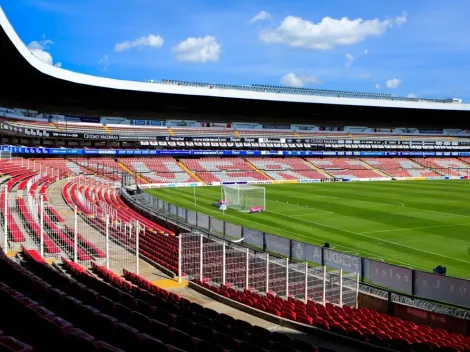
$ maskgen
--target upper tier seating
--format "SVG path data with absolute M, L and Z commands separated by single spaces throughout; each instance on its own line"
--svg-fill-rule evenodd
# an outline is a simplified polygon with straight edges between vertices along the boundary
M 169 136 L 171 135 L 167 127 L 155 126 L 140 126 L 128 125 L 106 124 L 107 128 L 111 131 L 111 134 L 126 135 L 134 135 L 139 136 L 137 135 L 154 136 Z
M 103 127 L 102 123 L 87 123 L 83 122 L 77 123 L 65 122 L 59 121 L 54 123 L 57 128 L 61 131 L 67 132 L 86 133 L 91 133 L 104 134 L 108 133 Z
M 180 159 L 186 166 L 189 170 L 199 172 L 206 172 L 229 171 L 254 171 L 243 159 L 239 158 L 225 158 L 207 157 L 209 158 L 193 159 Z
M 144 178 L 152 183 L 167 183 L 196 182 L 197 180 L 183 169 L 174 158 L 169 157 L 165 158 L 122 158 L 118 160 L 133 172 L 140 174 Z
M 173 127 L 172 129 L 175 135 L 178 136 L 199 137 L 201 138 L 209 136 L 218 137 L 236 137 L 235 130 L 231 129 L 223 128 L 206 128 L 208 127 L 200 128 L 187 128 Z
M 48 122 L 47 121 L 38 119 L 38 120 L 15 119 L 8 118 L 8 119 L 4 118 L 0 118 L 0 121 L 4 121 L 12 125 L 19 127 L 27 128 L 32 129 L 53 130 L 57 130 L 55 127 Z

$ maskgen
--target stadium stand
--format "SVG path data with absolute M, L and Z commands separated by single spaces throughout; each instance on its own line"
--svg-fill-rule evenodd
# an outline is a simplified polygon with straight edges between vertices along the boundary
M 270 179 L 262 174 L 258 172 L 254 171 L 223 171 L 221 172 L 198 172 L 197 175 L 201 180 L 210 185 L 213 182 L 233 182 L 256 181 L 265 181 Z
M 245 159 L 258 169 L 262 171 L 273 180 L 289 180 L 312 179 L 319 179 L 326 178 L 327 176 L 313 169 L 307 162 L 300 158 L 250 158 Z
M 445 158 L 434 158 L 418 159 L 414 158 L 413 161 L 442 175 L 451 176 L 469 176 L 469 169 L 470 165 L 466 163 L 462 157 L 461 161 L 456 158 L 449 159 Z
M 384 177 L 384 175 L 377 171 L 363 162 L 359 159 L 347 158 L 321 158 L 323 159 L 308 158 L 307 160 L 318 168 L 323 169 L 327 173 L 332 176 L 338 178 L 346 178 L 350 179 L 361 178 L 371 178 Z
M 319 168 L 327 170 L 341 170 L 345 169 L 350 170 L 362 170 L 369 169 L 366 164 L 363 163 L 360 159 L 346 158 L 307 158 L 308 161 L 313 164 Z
M 98 123 L 84 123 L 86 122 L 78 123 L 71 123 L 67 121 L 61 122 L 63 121 L 57 121 L 52 124 L 61 131 L 71 132 L 84 133 L 107 133 L 102 124 Z
M 59 158 L 30 158 L 31 162 L 35 162 L 39 165 L 48 166 L 54 169 L 59 170 L 60 176 L 75 175 L 73 174 L 87 173 L 87 169 L 79 165 L 78 164 L 67 159 Z M 23 164 L 27 165 L 27 161 Z
M 58 130 L 54 125 L 49 123 L 47 120 L 37 119 L 31 120 L 33 119 L 17 118 L 10 118 L 6 119 L 0 119 L 0 122 L 7 122 L 13 125 L 13 126 L 34 129 L 38 129 L 38 128 L 46 130 Z
M 148 181 L 152 183 L 170 183 L 197 182 L 198 180 L 193 176 L 187 173 L 174 158 L 169 157 L 167 158 L 120 158 L 119 162 L 134 173 L 136 173 L 140 175 Z
M 124 171 L 114 159 L 105 157 L 99 158 L 79 158 L 73 159 L 74 162 L 90 173 L 90 171 L 103 177 L 115 181 L 121 181 L 121 175 Z
M 229 351 L 264 351 L 269 350 L 282 352 L 299 351 L 317 351 L 315 347 L 277 332 L 272 332 L 207 308 L 156 286 L 135 274 L 125 272 L 126 280 L 98 265 L 92 264 L 95 275 L 62 257 L 63 268 L 70 276 L 49 266 L 36 252 L 24 249 L 23 267 L 0 254 L 1 280 L 0 293 L 5 300 L 5 312 L 22 312 L 18 320 L 2 313 L 0 327 L 20 340 L 0 338 L 0 346 L 8 344 L 22 346 L 21 351 L 106 351 Z M 332 351 L 324 348 L 318 351 Z M 39 332 L 33 335 L 30 331 Z
M 450 333 L 441 329 L 432 329 L 427 326 L 421 326 L 417 324 L 364 308 L 355 309 L 345 305 L 341 307 L 329 303 L 323 304 L 310 300 L 306 302 L 290 297 L 286 299 L 271 293 L 261 295 L 257 292 L 248 289 L 240 290 L 233 287 L 229 284 L 220 286 L 211 284 L 209 277 L 203 281 L 196 280 L 197 284 L 217 294 L 272 315 L 333 332 L 342 335 L 398 351 L 451 351 L 455 352 L 470 350 L 470 337 L 455 333 Z
M 412 160 L 404 158 L 372 158 L 370 159 L 363 159 L 370 165 L 376 168 L 393 177 L 436 177 L 441 175 L 433 171 L 425 168 L 421 165 L 417 163 Z
M 46 75 L 51 68 L 59 77 L 66 70 L 50 66 L 45 69 L 38 62 L 31 77 L 46 83 L 22 84 L 19 100 L 34 107 L 79 114 L 75 117 L 30 110 L 0 108 L 3 144 L 34 147 L 34 151 L 10 151 L 0 157 L 0 231 L 5 234 L 5 253 L 0 250 L 0 351 L 79 352 L 122 351 L 207 352 L 333 352 L 292 338 L 279 331 L 270 331 L 216 311 L 152 283 L 149 279 L 126 270 L 114 272 L 101 265 L 110 256 L 84 232 L 79 232 L 64 219 L 66 211 L 87 223 L 94 232 L 127 252 L 139 255 L 159 273 L 175 274 L 181 272 L 181 231 L 191 231 L 152 214 L 136 210 L 119 183 L 128 175 L 137 183 L 236 182 L 341 178 L 469 176 L 470 158 L 303 158 L 232 157 L 228 158 L 122 157 L 111 148 L 133 148 L 136 155 L 141 155 L 139 148 L 148 146 L 154 149 L 196 147 L 204 149 L 234 147 L 254 154 L 253 147 L 274 154 L 297 149 L 304 151 L 425 150 L 454 151 L 470 147 L 455 142 L 455 134 L 468 132 L 461 126 L 453 131 L 388 128 L 380 129 L 341 126 L 339 118 L 349 115 L 350 108 L 342 98 L 361 99 L 353 115 L 376 118 L 378 114 L 369 112 L 382 102 L 393 102 L 392 106 L 408 109 L 434 105 L 427 113 L 430 119 L 440 116 L 430 112 L 458 103 L 458 99 L 424 99 L 397 97 L 390 94 L 353 92 L 261 85 L 240 86 L 164 80 L 158 89 L 176 92 L 185 87 L 214 89 L 212 96 L 205 97 L 202 89 L 191 89 L 200 95 L 152 93 L 153 85 L 133 81 L 135 87 L 146 85 L 140 92 L 107 88 L 106 84 L 87 87 L 85 74 L 78 90 L 73 72 L 66 80 Z M 194 265 L 205 269 L 203 280 L 194 280 L 191 284 L 242 305 L 251 313 L 264 313 L 284 324 L 303 330 L 319 332 L 333 341 L 356 341 L 405 352 L 469 352 L 470 337 L 416 324 L 365 308 L 352 308 L 344 304 L 314 300 L 320 293 L 318 287 L 309 291 L 307 274 L 291 282 L 287 263 L 283 274 L 271 269 L 287 258 L 277 258 L 262 267 L 248 267 L 250 248 L 235 264 L 234 255 L 227 259 L 223 245 L 224 268 L 219 255 L 212 253 L 202 261 L 194 261 Z M 17 158 L 17 154 L 31 156 L 45 155 L 38 145 L 95 149 L 93 153 L 104 157 L 54 158 Z M 0 8 L 2 49 L 8 68 L 24 54 L 21 49 L 7 54 L 18 40 Z M 266 284 L 265 289 L 242 288 L 240 272 L 246 273 L 248 287 L 248 268 L 257 280 Z M 229 91 L 245 94 L 244 102 L 232 110 L 227 104 Z M 2 91 L 2 101 L 10 98 L 9 91 L 18 92 L 9 80 L 10 75 L 4 75 L 7 89 Z M 323 101 L 304 96 L 335 98 L 335 109 L 326 110 Z M 135 236 L 120 227 L 121 222 L 138 224 Z M 86 107 L 93 117 L 80 117 L 83 96 L 88 97 Z M 282 124 L 290 116 L 298 122 L 307 118 L 313 125 Z M 224 114 L 250 120 L 235 127 Z M 141 120 L 146 126 L 138 126 L 136 118 L 167 116 L 159 121 Z M 58 102 L 48 102 L 34 87 L 40 87 Z M 223 272 L 224 286 L 212 281 L 218 271 Z M 299 102 L 281 102 L 285 94 L 296 95 Z M 402 303 L 389 290 L 388 305 Z M 80 133 L 48 136 L 42 131 Z M 462 116 L 451 112 L 448 118 L 455 123 Z M 167 119 L 174 118 L 197 117 L 197 121 Z M 112 115 L 133 117 L 96 117 L 108 112 Z M 266 138 L 266 140 L 243 141 L 239 138 Z M 459 113 L 469 108 L 462 105 L 453 110 Z M 202 155 L 196 151 L 172 155 Z M 195 237 L 203 249 L 204 236 Z M 44 251 L 40 254 L 35 250 L 42 242 Z M 426 142 L 404 145 L 413 139 Z M 200 121 L 207 116 L 218 123 Z M 111 105 L 106 105 L 107 94 L 111 94 Z M 250 123 L 254 115 L 261 123 Z M 332 112 L 335 122 L 326 121 Z M 105 80 L 111 88 L 115 80 Z M 286 110 L 285 104 L 298 104 Z M 274 106 L 267 100 L 277 98 Z M 132 93 L 135 101 L 124 96 Z M 138 106 L 133 112 L 130 101 Z M 140 192 L 136 186 L 128 192 Z M 459 142 L 470 139 L 457 137 Z M 92 155 L 83 150 L 80 155 Z M 197 105 L 205 108 L 196 112 Z M 360 304 L 356 293 L 355 304 Z
M 209 158 L 193 159 L 180 159 L 186 165 L 189 170 L 197 172 L 209 172 L 232 171 L 252 171 L 252 169 L 243 159 L 239 158 L 221 158 L 207 157 Z

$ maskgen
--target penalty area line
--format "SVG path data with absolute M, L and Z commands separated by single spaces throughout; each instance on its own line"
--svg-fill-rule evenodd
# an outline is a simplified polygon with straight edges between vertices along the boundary
M 216 217 L 222 215 L 222 214 L 211 209 L 210 210 L 203 206 L 199 205 L 195 205 L 191 200 L 180 198 L 180 201 L 187 203 L 192 206 L 203 209 L 213 214 L 212 215 L 206 214 L 204 215 L 214 216 Z M 260 225 L 264 227 L 279 230 L 279 228 L 277 227 L 270 226 L 258 221 L 250 220 L 233 215 L 225 214 L 226 217 L 234 218 L 247 222 Z M 410 267 L 427 271 L 430 269 L 428 268 L 424 268 L 417 265 L 412 264 L 398 260 L 393 258 L 385 257 L 386 260 L 393 263 L 397 263 L 404 264 Z M 320 241 L 321 243 L 324 239 L 319 238 L 311 234 L 308 236 L 283 230 L 285 234 L 293 235 L 297 237 Z M 331 228 L 353 234 L 360 235 L 361 234 L 350 231 L 340 229 L 329 226 L 316 223 L 300 219 L 295 219 L 304 222 L 309 222 L 318 225 Z M 366 255 L 370 259 L 376 258 L 380 258 L 384 263 L 385 261 L 382 257 L 378 257 L 373 253 L 367 251 L 361 250 L 361 253 Z M 343 245 L 336 245 L 335 248 L 342 248 L 348 250 L 354 249 Z M 378 238 L 373 237 L 364 235 L 364 236 L 372 239 L 379 240 Z M 212 198 L 207 196 L 202 196 L 206 198 Z M 306 243 L 309 244 L 316 246 L 312 243 Z M 403 246 L 403 247 L 411 248 L 407 246 Z M 278 236 L 282 237 L 282 235 L 278 235 Z M 464 262 L 466 261 L 458 260 Z

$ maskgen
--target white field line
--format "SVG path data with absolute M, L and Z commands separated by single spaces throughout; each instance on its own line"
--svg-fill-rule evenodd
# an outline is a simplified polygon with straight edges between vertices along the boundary
M 461 226 L 470 225 L 470 223 L 463 223 L 459 224 L 455 224 L 435 225 L 421 227 L 407 228 L 394 229 L 384 230 L 373 231 L 367 232 L 362 232 L 362 234 L 382 233 L 389 232 L 394 232 L 412 230 L 416 230 L 433 228 L 448 227 Z
M 404 264 L 407 266 L 426 271 L 429 271 L 429 268 L 425 268 L 405 262 L 397 260 L 392 258 L 384 257 L 377 257 L 375 253 L 372 253 L 361 250 L 361 253 L 365 254 L 370 258 L 377 258 L 390 259 L 390 262 Z M 224 214 L 226 215 L 224 216 L 238 219 L 243 222 L 247 222 L 256 224 L 261 225 L 264 227 L 279 230 L 279 228 L 267 225 L 262 222 L 255 221 L 246 219 L 233 215 Z M 302 238 L 319 240 L 323 241 L 311 235 L 307 236 L 296 233 L 290 232 L 283 230 L 287 234 L 296 236 Z M 347 232 L 360 235 L 359 233 L 338 229 L 328 226 L 314 223 L 318 225 L 332 228 L 336 230 Z M 342 248 L 353 251 L 358 250 L 353 248 L 340 245 L 336 245 L 337 247 Z M 194 206 L 194 202 L 184 199 L 179 199 L 190 204 Z M 368 237 L 375 240 L 382 241 L 374 237 L 364 235 L 364 237 Z M 310 222 L 309 221 L 298 219 L 295 220 L 306 222 Z M 205 207 L 196 204 L 196 207 L 204 208 Z M 403 246 L 411 249 L 415 250 L 417 249 L 405 246 Z M 215 215 L 211 215 L 203 213 L 203 214 L 211 216 L 217 216 Z M 202 197 L 210 198 L 206 196 Z M 387 242 L 386 240 L 382 242 Z
M 387 257 L 377 257 L 376 254 L 368 252 L 361 250 L 361 253 L 366 255 L 369 259 L 379 258 L 383 263 L 385 259 L 389 259 L 388 262 L 403 264 L 410 268 L 419 269 L 424 270 L 422 271 L 428 272 L 429 268 L 422 267 L 412 264 Z M 234 215 L 227 215 L 226 213 L 225 217 L 226 216 L 239 219 L 243 221 L 258 224 L 262 226 L 279 230 L 279 228 L 266 225 L 262 222 L 247 220 Z M 307 236 L 296 233 L 285 231 L 285 233 L 299 237 L 308 239 L 312 239 L 321 240 L 311 235 Z M 347 247 L 343 245 L 335 245 L 335 247 L 342 248 L 348 250 L 350 254 L 359 255 L 359 253 L 354 249 L 350 247 Z M 281 237 L 281 235 L 277 235 Z M 189 202 L 192 204 L 194 203 Z
M 312 221 L 299 219 L 295 219 L 298 221 L 310 223 L 335 230 L 350 233 L 362 237 L 363 237 L 386 243 L 413 250 L 413 251 L 417 251 L 438 256 L 442 258 L 446 258 L 451 260 L 458 261 L 464 263 L 470 264 L 470 261 L 461 260 L 440 254 L 421 249 L 408 246 L 395 242 L 375 237 L 369 236 L 365 234 L 342 229 L 328 225 L 326 225 Z M 293 218 L 287 215 L 281 214 L 286 217 Z
M 386 206 L 401 207 L 405 207 L 404 203 L 403 203 L 396 201 L 392 201 L 397 204 L 393 204 L 378 202 L 370 201 L 366 200 L 354 199 L 354 201 L 360 202 L 364 202 L 376 204 Z M 343 197 L 330 196 L 309 192 L 307 193 L 316 195 L 320 197 L 332 198 L 336 199 L 347 200 L 352 201 L 352 199 L 345 198 Z M 305 194 L 305 192 L 291 191 L 288 192 L 291 193 Z

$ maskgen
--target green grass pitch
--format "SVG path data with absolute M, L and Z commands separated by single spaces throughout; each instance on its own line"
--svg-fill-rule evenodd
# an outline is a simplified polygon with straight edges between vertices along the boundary
M 193 188 L 171 188 L 149 189 L 149 193 L 168 202 L 238 224 L 266 232 L 318 245 L 328 242 L 334 249 L 425 271 L 430 271 L 439 264 L 447 267 L 447 275 L 470 278 L 470 182 L 461 180 L 454 181 L 409 181 L 325 183 L 272 185 L 266 186 L 266 211 L 252 214 L 231 210 L 226 211 L 224 217 L 221 211 L 212 206 L 212 202 L 220 200 L 221 191 L 219 187 L 196 187 L 197 206 L 194 203 Z

